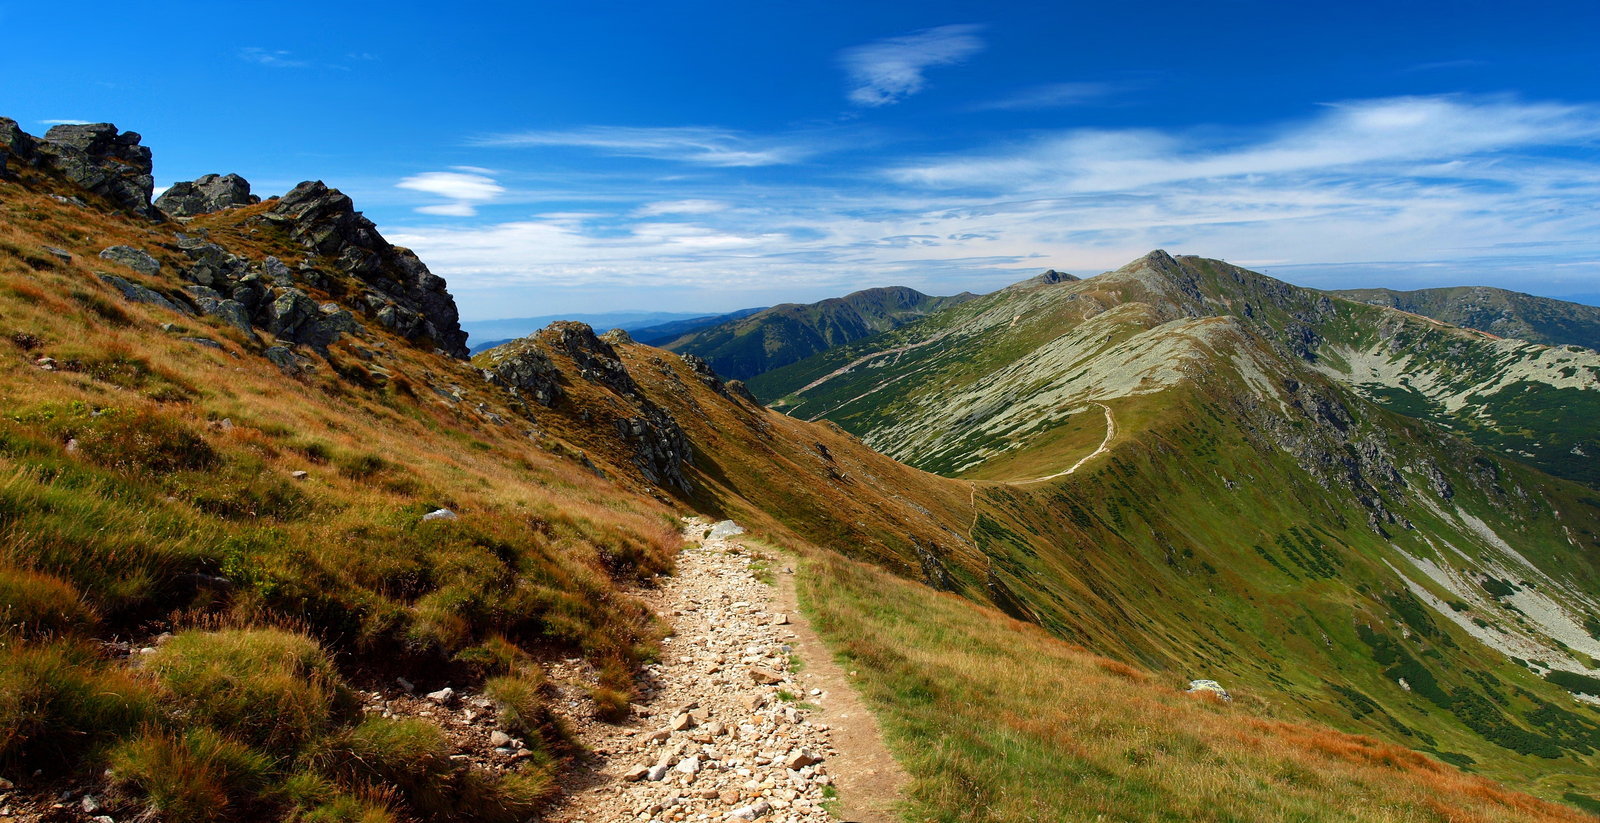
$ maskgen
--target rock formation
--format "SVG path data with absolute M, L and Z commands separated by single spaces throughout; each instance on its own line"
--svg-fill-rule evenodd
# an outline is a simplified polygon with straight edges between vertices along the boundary
M 371 221 L 355 210 L 349 197 L 317 180 L 300 183 L 263 215 L 266 220 L 284 227 L 295 241 L 334 262 L 335 267 L 357 278 L 368 290 L 358 298 L 364 309 L 389 329 L 414 342 L 428 341 L 452 357 L 467 358 L 466 333 L 461 329 L 457 309 L 443 279 L 435 275 L 409 250 L 388 244 Z
M 111 123 L 83 125 L 60 125 L 52 127 L 34 147 L 38 163 L 106 200 L 117 208 L 154 219 L 160 219 L 160 213 L 150 204 L 154 186 L 151 150 L 139 144 L 142 136 L 134 132 L 121 132 Z
M 207 174 L 195 180 L 175 183 L 155 200 L 154 206 L 172 217 L 188 217 L 260 202 L 260 198 L 252 195 L 248 181 L 236 174 L 219 175 Z

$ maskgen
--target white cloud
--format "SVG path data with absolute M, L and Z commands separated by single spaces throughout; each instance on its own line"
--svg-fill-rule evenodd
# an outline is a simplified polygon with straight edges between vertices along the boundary
M 553 131 L 535 131 L 485 136 L 471 141 L 476 145 L 490 147 L 536 147 L 551 146 L 588 148 L 614 155 L 669 160 L 715 167 L 740 167 L 790 164 L 802 161 L 816 152 L 815 147 L 774 139 L 760 139 L 727 129 L 696 127 L 670 127 L 648 128 L 594 126 L 580 129 Z
M 39 121 L 42 125 L 88 125 L 94 121 L 75 119 L 48 119 Z
M 672 215 L 697 215 L 710 214 L 727 210 L 731 206 L 725 202 L 701 199 L 687 199 L 683 200 L 650 202 L 635 211 L 634 216 L 645 217 Z
M 296 58 L 293 52 L 279 49 L 268 49 L 257 47 L 244 47 L 239 50 L 238 55 L 242 60 L 264 66 L 278 68 L 299 68 L 311 65 L 308 61 Z
M 1019 149 L 1000 153 L 981 153 L 903 166 L 890 173 L 899 182 L 941 187 L 1026 185 L 1030 188 L 1077 191 L 1114 191 L 1189 180 L 1340 170 L 1389 163 L 1451 160 L 1520 147 L 1563 144 L 1600 137 L 1600 112 L 1593 108 L 1547 103 L 1521 103 L 1502 98 L 1473 100 L 1454 97 L 1406 97 L 1332 104 L 1310 122 L 1285 126 L 1262 138 L 1218 146 L 1172 134 L 1134 130 L 1113 131 L 1079 130 L 1048 137 Z
M 416 209 L 420 213 L 446 216 L 469 217 L 476 214 L 476 205 L 493 200 L 505 192 L 505 188 L 485 174 L 476 172 L 485 171 L 474 168 L 473 172 L 452 171 L 446 172 L 428 172 L 405 178 L 395 185 L 400 188 L 438 195 L 454 202 L 423 206 Z
M 1600 163 L 1592 151 L 1600 135 L 1600 107 L 1523 102 L 1507 98 L 1428 97 L 1354 101 L 1323 107 L 1309 117 L 1246 133 L 1076 130 L 880 169 L 858 165 L 826 178 L 807 174 L 752 182 L 744 176 L 700 172 L 689 181 L 636 175 L 587 178 L 579 199 L 570 190 L 543 200 L 545 213 L 532 220 L 478 227 L 419 226 L 395 239 L 423 256 L 478 316 L 491 316 L 507 294 L 603 294 L 617 304 L 679 300 L 673 307 L 735 308 L 733 294 L 750 306 L 899 283 L 938 293 L 994 288 L 1050 267 L 1084 274 L 1115 267 L 1153 248 L 1245 261 L 1308 277 L 1313 263 L 1344 277 L 1364 265 L 1400 273 L 1390 286 L 1435 284 L 1407 279 L 1430 263 L 1440 278 L 1556 294 L 1583 291 L 1575 282 L 1600 280 Z
M 926 86 L 925 70 L 932 67 L 959 63 L 983 49 L 984 43 L 978 35 L 983 26 L 964 24 L 936 27 L 851 48 L 841 53 L 840 60 L 852 85 L 848 98 L 858 105 L 875 107 L 896 103 L 922 90 Z

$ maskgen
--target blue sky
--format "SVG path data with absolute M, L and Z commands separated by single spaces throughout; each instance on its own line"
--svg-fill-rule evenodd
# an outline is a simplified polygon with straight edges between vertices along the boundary
M 229 170 L 245 175 L 264 196 L 315 177 L 347 191 L 392 240 L 412 247 L 450 283 L 467 319 L 624 309 L 718 311 L 900 283 L 938 293 L 990 290 L 1050 267 L 1089 275 L 1156 249 L 1214 256 L 1314 287 L 1490 284 L 1554 296 L 1600 295 L 1600 3 L 1411 2 L 877 3 L 806 2 L 368 3 L 147 3 L 68 19 L 55 6 L 1 2 L 0 113 L 41 134 L 51 121 L 110 121 L 142 133 L 155 152 L 158 185 Z

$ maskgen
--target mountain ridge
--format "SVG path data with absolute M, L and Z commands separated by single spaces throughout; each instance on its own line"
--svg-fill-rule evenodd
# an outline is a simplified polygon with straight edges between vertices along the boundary
M 1376 288 L 1329 290 L 1330 294 L 1361 302 L 1394 308 L 1503 337 L 1515 338 L 1548 345 L 1577 345 L 1600 350 L 1600 307 L 1492 287 L 1461 286 L 1407 290 Z
M 744 379 L 799 360 L 830 347 L 859 340 L 899 326 L 934 311 L 975 298 L 970 292 L 950 297 L 933 297 L 906 287 L 878 287 L 809 304 L 786 303 L 706 329 L 694 331 L 660 345 L 667 350 L 698 356 L 706 360 L 716 372 L 732 379 Z

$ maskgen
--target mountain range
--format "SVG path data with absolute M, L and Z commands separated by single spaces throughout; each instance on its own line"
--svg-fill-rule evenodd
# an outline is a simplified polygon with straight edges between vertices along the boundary
M 410 251 L 391 245 L 340 191 L 314 181 L 260 200 L 241 178 L 201 178 L 152 204 L 149 153 L 138 135 L 104 124 L 59 127 L 38 139 L 0 119 L 0 329 L 9 343 L 0 408 L 0 766 L 7 803 L 29 815 L 106 813 L 177 820 L 524 820 L 607 779 L 575 737 L 575 723 L 694 725 L 693 708 L 653 705 L 653 672 L 681 649 L 647 598 L 675 566 L 683 514 L 734 519 L 750 532 L 750 569 L 794 568 L 800 603 L 907 773 L 904 819 L 1579 820 L 1600 804 L 1600 500 L 1589 463 L 1600 354 L 1509 339 L 1290 285 L 1219 261 L 1157 252 L 1087 280 L 1050 272 L 987 295 L 931 298 L 908 289 L 870 290 L 813 307 L 781 306 L 677 338 L 674 353 L 568 321 L 473 355 L 445 283 Z M 807 704 L 793 693 L 746 724 L 775 729 Z M 744 734 L 732 723 L 697 749 L 694 769 Z M 782 786 L 745 788 L 785 803 Z M 679 798 L 700 778 L 680 768 Z

